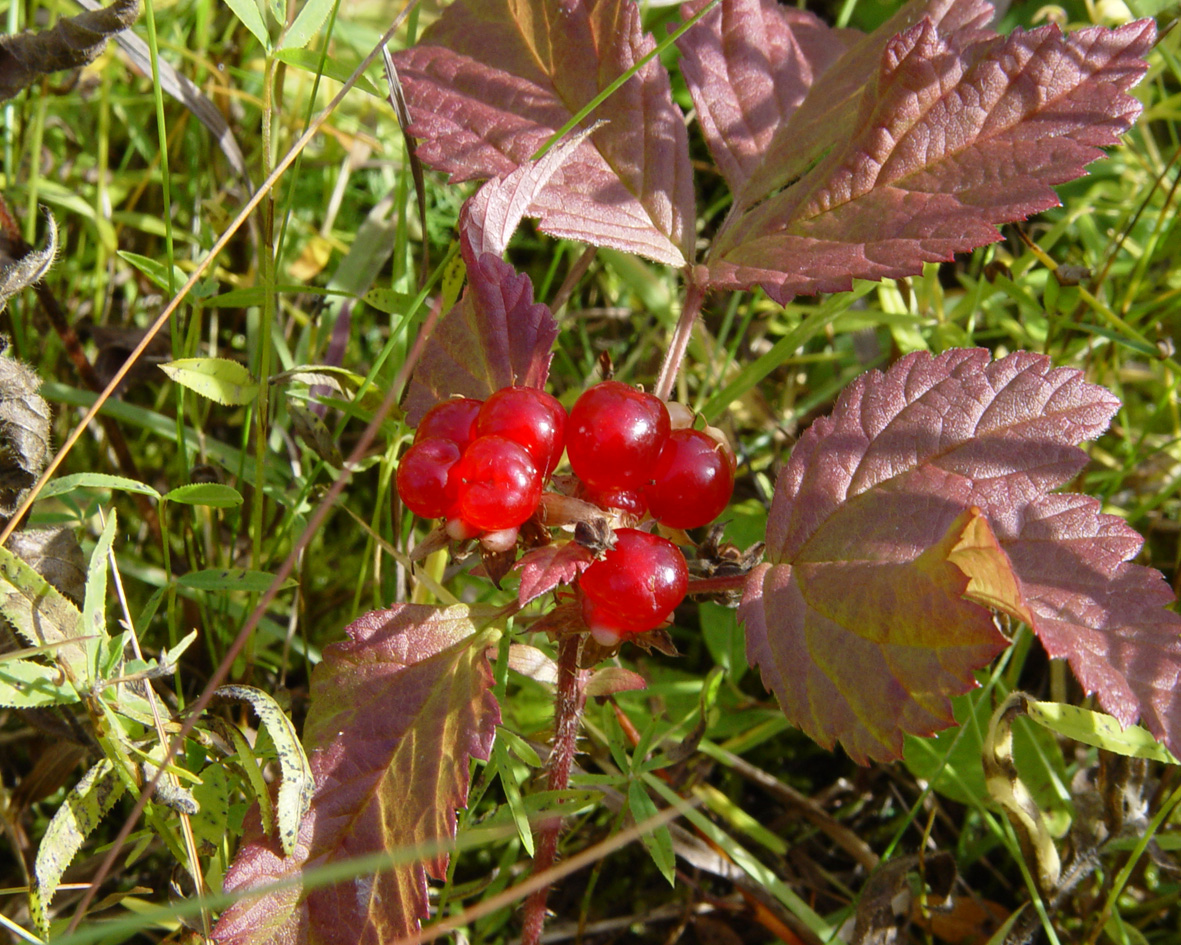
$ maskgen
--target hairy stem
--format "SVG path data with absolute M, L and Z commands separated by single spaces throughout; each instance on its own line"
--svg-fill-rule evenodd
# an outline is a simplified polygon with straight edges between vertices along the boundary
M 558 681 L 555 699 L 555 741 L 548 760 L 549 772 L 547 788 L 551 791 L 564 790 L 568 785 L 585 703 L 585 676 L 578 666 L 583 638 L 582 634 L 567 634 L 560 639 L 558 655 Z M 562 818 L 555 817 L 542 824 L 532 868 L 533 875 L 540 875 L 554 864 Z M 538 945 L 544 923 L 548 885 L 532 894 L 526 902 L 522 938 L 523 945 Z
M 666 401 L 671 394 L 674 383 L 687 350 L 692 331 L 701 309 L 705 295 L 705 289 L 695 281 L 688 281 L 685 298 L 681 313 L 673 333 L 654 391 L 656 397 Z

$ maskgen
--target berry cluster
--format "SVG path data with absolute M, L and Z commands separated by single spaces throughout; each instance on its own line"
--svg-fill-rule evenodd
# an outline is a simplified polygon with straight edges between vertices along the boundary
M 519 527 L 533 516 L 544 488 L 565 450 L 578 483 L 578 496 L 637 524 L 648 517 L 672 529 L 690 529 L 712 522 L 730 501 L 736 460 L 717 430 L 694 430 L 692 413 L 679 405 L 668 406 L 656 397 L 616 381 L 604 381 L 582 393 L 569 415 L 555 398 L 533 387 L 503 388 L 484 401 L 457 398 L 436 405 L 424 417 L 397 471 L 397 490 L 404 504 L 419 517 L 446 519 L 446 533 L 456 540 L 478 537 L 487 551 L 509 551 L 517 541 Z M 607 647 L 664 623 L 686 594 L 689 573 L 682 553 L 667 539 L 632 528 L 616 528 L 613 545 L 579 576 L 583 620 L 598 641 Z

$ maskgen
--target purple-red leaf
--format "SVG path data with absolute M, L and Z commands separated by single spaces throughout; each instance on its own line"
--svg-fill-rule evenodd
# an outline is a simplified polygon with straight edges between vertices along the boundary
M 1160 572 L 1127 562 L 1138 553 L 1144 539 L 1119 518 L 1101 513 L 1096 499 L 1077 495 L 1052 495 L 1034 503 L 998 529 L 1020 578 L 1035 632 L 1050 656 L 1066 658 L 1085 691 L 1095 694 L 1101 707 L 1126 725 L 1139 720 L 1176 755 L 1181 747 L 1181 617 L 1166 608 L 1175 598 Z
M 515 564 L 515 569 L 520 571 L 521 578 L 518 593 L 518 603 L 522 606 L 559 586 L 571 584 L 579 574 L 594 561 L 593 553 L 586 547 L 576 542 L 570 541 L 546 545 L 529 551 Z
M 654 48 L 654 40 L 642 32 L 638 6 L 628 0 L 564 0 L 456 0 L 424 34 L 420 44 L 394 56 L 414 123 L 410 132 L 423 139 L 417 153 L 424 163 L 451 174 L 454 181 L 504 176 L 529 160 L 568 120 Z M 691 260 L 695 210 L 687 138 L 681 114 L 672 101 L 668 76 L 658 59 L 651 60 L 589 115 L 587 124 L 605 121 L 565 164 L 532 203 L 528 213 L 550 234 L 637 253 L 677 267 Z
M 842 53 L 856 32 L 830 29 L 811 13 L 780 5 L 776 0 L 735 0 L 718 4 L 677 41 L 683 56 L 680 65 L 713 157 L 734 194 L 739 192 L 750 175 L 768 164 L 767 157 L 780 129 L 799 107 L 816 78 Z M 682 7 L 682 17 L 688 20 L 711 0 L 698 0 Z M 803 142 L 795 140 L 792 149 L 797 155 Z
M 516 385 L 544 387 L 558 326 L 547 306 L 533 301 L 533 286 L 527 275 L 517 273 L 511 265 L 489 252 L 476 256 L 465 239 L 460 239 L 469 281 L 458 303 L 439 321 L 427 342 L 413 376 L 406 402 L 407 420 L 415 426 L 427 410 L 451 394 L 483 400 L 500 388 Z
M 996 225 L 1024 218 L 1058 203 L 1052 186 L 1076 178 L 1129 128 L 1141 105 L 1126 92 L 1145 72 L 1143 57 L 1155 38 L 1155 26 L 1149 19 L 1111 30 L 1096 27 L 1063 36 L 1054 25 L 998 38 L 981 29 L 986 6 L 974 0 L 939 5 L 942 19 L 924 18 L 894 36 L 900 15 L 840 58 L 814 82 L 800 107 L 780 126 L 757 166 L 745 168 L 746 178 L 706 260 L 708 284 L 715 287 L 761 286 L 775 299 L 848 288 L 853 278 L 881 279 L 918 273 L 924 264 L 998 240 Z M 854 93 L 851 83 L 870 54 L 881 51 L 876 73 Z
M 455 836 L 455 809 L 466 803 L 470 757 L 488 758 L 500 712 L 491 692 L 493 678 L 485 655 L 488 642 L 475 636 L 472 610 L 461 606 L 445 609 L 403 604 L 394 609 L 369 613 L 348 626 L 349 640 L 328 647 L 312 678 L 311 707 L 303 737 L 317 785 L 312 806 L 301 828 L 295 856 L 283 857 L 276 840 L 263 836 L 257 825 L 249 832 L 226 880 L 226 889 L 244 896 L 223 913 L 213 934 L 216 942 L 238 945 L 391 942 L 415 933 L 427 911 L 427 877 L 443 878 L 448 856 L 438 850 Z M 424 851 L 409 862 L 307 892 L 298 883 L 303 872 L 373 854 Z M 295 884 L 250 896 L 245 894 L 285 879 Z
M 857 760 L 899 758 L 902 733 L 925 734 L 952 723 L 949 697 L 974 685 L 972 674 L 1004 645 L 985 606 L 1028 621 L 1050 652 L 1069 658 L 1080 679 L 1123 722 L 1142 714 L 1146 725 L 1172 747 L 1181 735 L 1181 701 L 1172 693 L 1181 669 L 1181 619 L 1162 608 L 1172 597 L 1157 573 L 1125 563 L 1141 546 L 1137 534 L 1085 497 L 1049 493 L 1085 466 L 1087 456 L 1074 444 L 1102 433 L 1119 403 L 1073 369 L 1052 369 L 1045 357 L 1021 352 L 991 363 L 986 352 L 955 350 L 935 358 L 921 353 L 902 359 L 885 374 L 870 372 L 846 389 L 832 415 L 818 421 L 801 437 L 776 486 L 768 523 L 768 564 L 751 573 L 742 605 L 750 657 L 792 721 L 826 746 L 840 740 Z
M 831 30 L 797 11 L 790 11 L 765 0 L 760 11 L 769 37 L 776 36 L 766 53 L 767 68 L 773 73 L 779 110 L 771 135 L 755 161 L 748 166 L 734 195 L 735 210 L 743 210 L 796 180 L 827 151 L 851 138 L 858 127 L 858 103 L 879 72 L 883 51 L 894 37 L 926 19 L 957 49 L 996 35 L 985 28 L 996 12 L 986 0 L 913 0 L 870 35 L 850 30 Z M 683 70 L 697 106 L 711 115 L 716 109 L 752 111 L 758 106 L 747 87 L 765 82 L 754 78 L 760 57 L 744 42 L 753 25 L 753 0 L 725 0 L 720 5 L 723 17 L 711 12 L 709 30 L 701 37 L 691 30 L 680 43 L 689 65 Z M 725 147 L 742 147 L 743 127 L 727 123 L 718 130 L 729 131 Z M 701 59 L 709 74 L 703 89 L 693 89 L 694 63 Z M 717 161 L 719 150 L 710 142 Z M 702 115 L 703 128 L 710 121 Z
M 563 140 L 538 160 L 523 164 L 505 177 L 487 181 L 474 196 L 465 203 L 460 216 L 460 238 L 466 241 L 467 250 L 475 259 L 487 252 L 502 257 L 514 232 L 540 193 L 558 170 L 584 142 L 590 132 L 582 132 Z

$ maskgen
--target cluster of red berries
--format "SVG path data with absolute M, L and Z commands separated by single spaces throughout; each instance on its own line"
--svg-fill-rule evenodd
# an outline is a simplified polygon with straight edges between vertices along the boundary
M 636 523 L 649 516 L 669 528 L 688 529 L 711 523 L 731 500 L 736 458 L 715 431 L 693 429 L 691 412 L 677 404 L 670 407 L 656 397 L 616 381 L 605 381 L 583 392 L 568 416 L 558 400 L 541 390 L 527 387 L 504 388 L 485 400 L 453 399 L 436 405 L 423 418 L 397 472 L 397 490 L 405 506 L 423 518 L 445 518 L 448 535 L 459 540 L 478 536 L 486 549 L 506 552 L 516 543 L 518 530 L 536 511 L 543 488 L 565 451 L 579 483 L 580 497 L 605 509 L 618 509 Z M 662 537 L 631 528 L 617 528 L 614 546 L 580 575 L 583 619 L 598 641 L 608 646 L 662 624 L 686 595 L 688 568 L 678 548 Z

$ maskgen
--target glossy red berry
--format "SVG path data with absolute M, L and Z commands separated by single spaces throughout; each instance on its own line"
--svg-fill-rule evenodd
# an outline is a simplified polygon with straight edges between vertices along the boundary
M 454 470 L 461 457 L 461 450 L 455 442 L 440 438 L 431 438 L 415 443 L 403 456 L 398 466 L 396 477 L 397 491 L 403 503 L 415 514 L 424 518 L 435 518 L 447 515 L 456 499 L 458 482 L 454 475 Z
M 423 417 L 416 430 L 415 443 L 431 438 L 440 438 L 452 440 L 462 449 L 475 437 L 475 423 L 483 402 L 479 400 L 467 398 L 453 398 L 434 405 Z
M 565 444 L 566 411 L 557 399 L 540 389 L 529 387 L 510 387 L 499 390 L 488 398 L 479 410 L 475 427 L 477 436 L 498 435 L 516 442 L 528 452 L 540 469 L 544 480 L 550 476 L 560 460 Z
M 585 500 L 594 504 L 603 509 L 616 509 L 640 518 L 644 516 L 647 511 L 647 504 L 642 491 L 618 488 L 614 488 L 598 491 L 585 486 L 582 495 Z
M 670 542 L 658 536 L 627 528 L 615 530 L 615 547 L 581 573 L 579 581 L 583 596 L 582 611 L 584 620 L 597 642 L 610 647 L 628 637 L 653 629 L 663 623 L 684 598 L 688 587 L 688 569 L 682 553 Z
M 540 499 L 542 484 L 541 473 L 527 452 L 517 444 L 501 436 L 480 436 L 470 442 L 453 471 L 457 487 L 457 501 L 453 515 L 481 531 L 496 531 L 521 525 L 532 515 Z
M 658 398 L 616 381 L 605 381 L 585 391 L 572 409 L 567 430 L 567 453 L 575 474 L 597 492 L 615 488 L 634 489 L 646 483 L 670 429 L 670 418 L 665 404 Z
M 712 522 L 728 505 L 733 491 L 734 479 L 734 462 L 728 449 L 704 432 L 691 429 L 677 429 L 669 435 L 652 472 L 652 482 L 645 487 L 644 496 L 653 517 L 663 524 L 673 528 L 694 528 Z

